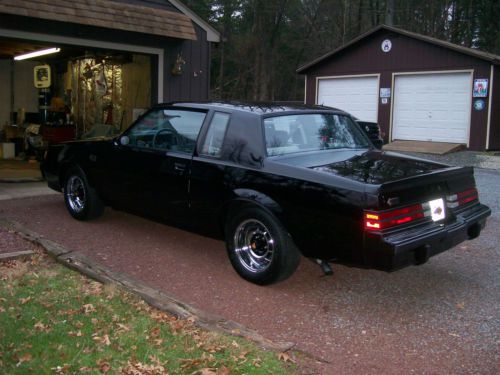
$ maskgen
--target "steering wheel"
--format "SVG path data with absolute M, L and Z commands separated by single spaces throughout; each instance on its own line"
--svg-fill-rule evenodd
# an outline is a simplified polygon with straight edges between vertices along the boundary
M 161 133 L 173 134 L 172 135 L 176 137 L 174 138 L 177 140 L 176 134 L 173 130 L 165 128 L 163 129 L 161 129 L 155 133 L 154 137 L 153 135 L 152 146 L 154 148 L 156 148 L 156 144 L 157 138 Z

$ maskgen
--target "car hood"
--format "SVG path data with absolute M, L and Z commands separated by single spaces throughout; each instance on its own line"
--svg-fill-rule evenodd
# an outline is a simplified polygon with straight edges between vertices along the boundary
M 356 155 L 341 161 L 336 161 L 329 163 L 311 166 L 309 168 L 326 173 L 333 174 L 351 179 L 357 181 L 372 184 L 382 184 L 407 178 L 425 174 L 441 169 L 446 169 L 448 166 L 421 159 L 408 157 L 400 154 L 385 152 L 369 151 L 365 153 Z

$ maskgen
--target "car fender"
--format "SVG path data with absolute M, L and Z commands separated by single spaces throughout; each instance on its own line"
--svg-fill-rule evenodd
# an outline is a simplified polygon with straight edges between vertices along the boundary
M 259 191 L 252 189 L 241 188 L 241 189 L 233 189 L 233 198 L 225 202 L 221 208 L 221 213 L 222 225 L 224 225 L 227 214 L 237 207 L 248 205 L 256 206 L 277 217 L 282 222 L 281 218 L 283 211 L 282 207 L 273 199 L 267 195 Z
M 79 156 L 79 154 L 82 154 L 81 150 L 76 149 L 73 145 L 66 145 L 61 151 L 58 156 L 59 170 L 59 177 L 61 186 L 64 186 L 66 175 L 70 168 L 75 167 L 79 169 L 85 174 L 89 184 L 92 186 L 94 185 L 90 175 L 87 170 L 88 164 L 84 158 Z

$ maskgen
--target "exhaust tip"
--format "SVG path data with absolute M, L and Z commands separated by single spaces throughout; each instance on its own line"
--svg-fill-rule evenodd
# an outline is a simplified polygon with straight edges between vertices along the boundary
M 427 262 L 430 256 L 429 257 L 430 249 L 430 245 L 425 245 L 416 249 L 414 253 L 415 261 L 415 265 L 419 265 L 423 264 Z
M 481 227 L 479 223 L 476 223 L 467 229 L 467 232 L 469 240 L 476 238 L 480 235 L 481 229 Z

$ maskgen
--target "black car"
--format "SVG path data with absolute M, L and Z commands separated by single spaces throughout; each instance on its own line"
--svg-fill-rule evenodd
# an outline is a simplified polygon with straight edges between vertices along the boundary
M 384 142 L 381 136 L 380 126 L 375 122 L 363 121 L 353 117 L 354 120 L 358 125 L 367 135 L 373 144 L 377 149 L 382 149 Z
M 472 168 L 458 168 L 378 150 L 374 147 L 348 114 L 325 107 L 287 106 L 269 104 L 215 103 L 172 103 L 153 107 L 122 134 L 114 138 L 70 142 L 50 148 L 42 167 L 50 188 L 63 192 L 67 208 L 74 218 L 84 220 L 99 217 L 106 205 L 202 231 L 224 235 L 231 264 L 243 278 L 258 284 L 269 284 L 289 277 L 298 265 L 301 255 L 321 261 L 335 261 L 390 271 L 409 265 L 424 263 L 431 256 L 478 236 L 491 212 L 479 202 Z

